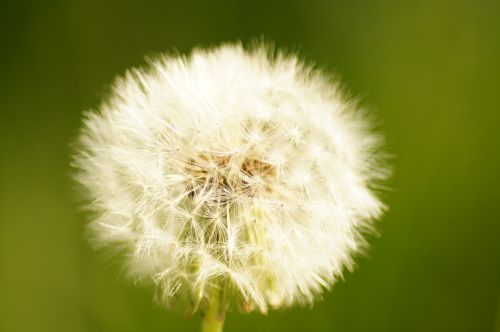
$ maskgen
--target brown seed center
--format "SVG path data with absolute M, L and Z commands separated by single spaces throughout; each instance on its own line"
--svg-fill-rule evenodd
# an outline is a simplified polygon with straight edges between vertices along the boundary
M 206 195 L 210 201 L 226 202 L 232 199 L 258 196 L 270 191 L 272 181 L 274 181 L 277 175 L 276 168 L 271 164 L 250 154 L 243 157 L 235 155 L 206 153 L 200 153 L 196 159 L 192 159 L 188 164 L 188 169 L 192 179 L 190 186 L 191 192 L 191 197 Z

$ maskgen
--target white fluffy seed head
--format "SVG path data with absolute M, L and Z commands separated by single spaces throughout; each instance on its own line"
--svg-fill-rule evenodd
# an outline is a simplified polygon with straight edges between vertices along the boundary
M 384 206 L 374 193 L 373 186 L 388 175 L 380 151 L 380 137 L 371 133 L 368 123 L 353 101 L 345 98 L 336 82 L 306 65 L 294 55 L 276 54 L 263 45 L 248 50 L 240 45 L 231 44 L 208 50 L 196 49 L 189 57 L 163 56 L 150 62 L 148 68 L 134 69 L 115 82 L 110 98 L 95 112 L 87 112 L 74 160 L 77 170 L 76 179 L 87 191 L 91 200 L 89 206 L 95 213 L 90 226 L 95 244 L 119 248 L 124 255 L 127 273 L 137 280 L 155 282 L 160 300 L 168 305 L 178 298 L 186 298 L 193 311 L 216 294 L 245 310 L 256 308 L 265 313 L 269 307 L 283 307 L 298 303 L 310 303 L 340 277 L 343 269 L 353 267 L 352 256 L 364 246 L 362 235 L 383 212 Z

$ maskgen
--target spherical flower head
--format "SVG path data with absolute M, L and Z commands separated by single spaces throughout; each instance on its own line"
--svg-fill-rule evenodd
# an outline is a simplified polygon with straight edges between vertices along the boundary
M 156 284 L 159 301 L 169 304 L 183 297 L 194 311 L 215 296 L 246 311 L 255 308 L 265 313 L 270 307 L 284 307 L 299 303 L 311 303 L 340 277 L 343 270 L 353 266 L 353 255 L 364 247 L 363 235 L 385 208 L 373 191 L 374 186 L 388 174 L 380 151 L 380 137 L 372 133 L 364 115 L 353 100 L 346 98 L 335 81 L 304 63 L 294 55 L 271 51 L 263 45 L 248 50 L 237 43 L 207 50 L 197 49 L 188 57 L 166 55 L 150 61 L 148 68 L 134 69 L 115 82 L 109 97 L 96 112 L 87 112 L 74 161 L 77 171 L 76 179 L 87 191 L 90 198 L 89 208 L 94 212 L 90 227 L 93 240 L 99 246 L 116 248 L 123 254 L 126 272 L 135 279 Z

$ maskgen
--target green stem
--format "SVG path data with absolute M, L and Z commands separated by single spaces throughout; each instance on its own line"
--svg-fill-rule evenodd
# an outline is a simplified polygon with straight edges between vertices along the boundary
M 207 309 L 205 310 L 201 325 L 201 332 L 222 332 L 223 328 L 225 312 L 225 308 L 222 308 L 220 304 L 219 296 L 214 296 Z

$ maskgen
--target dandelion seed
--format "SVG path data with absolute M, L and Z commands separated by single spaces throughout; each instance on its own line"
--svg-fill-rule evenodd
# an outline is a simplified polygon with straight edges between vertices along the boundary
M 339 279 L 344 269 L 353 267 L 353 255 L 366 245 L 361 234 L 383 213 L 384 206 L 370 187 L 387 176 L 380 149 L 380 137 L 372 133 L 369 125 L 353 101 L 344 97 L 336 82 L 306 65 L 295 56 L 282 53 L 273 54 L 264 46 L 248 50 L 239 45 L 231 44 L 208 50 L 197 49 L 188 57 L 164 56 L 150 62 L 147 68 L 133 69 L 115 82 L 110 97 L 97 110 L 86 114 L 74 160 L 77 170 L 76 179 L 87 191 L 91 202 L 89 206 L 95 213 L 90 225 L 94 242 L 101 247 L 117 247 L 122 251 L 128 273 L 134 279 L 155 284 L 160 302 L 170 305 L 183 298 L 191 313 L 200 308 L 205 313 L 204 330 L 215 330 L 222 326 L 219 320 L 230 305 L 244 312 L 311 303 Z

